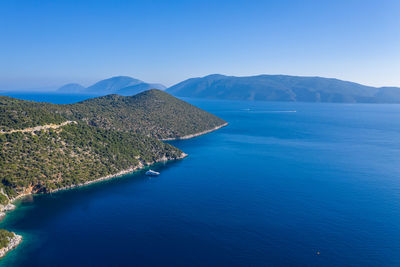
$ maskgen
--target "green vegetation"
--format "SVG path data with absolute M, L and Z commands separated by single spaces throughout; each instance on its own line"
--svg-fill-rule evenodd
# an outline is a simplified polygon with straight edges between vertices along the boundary
M 60 105 L 19 100 L 4 96 L 0 96 L 0 130 L 7 131 L 13 129 L 19 129 L 52 123 L 58 124 L 67 120 L 83 121 L 92 126 L 108 129 L 133 133 L 154 137 L 158 139 L 176 138 L 205 131 L 221 125 L 226 122 L 210 113 L 209 113 L 159 90 L 154 89 L 132 96 L 109 95 L 91 99 L 74 104 Z
M 183 152 L 172 146 L 157 140 L 165 138 L 177 138 L 211 129 L 226 122 L 211 114 L 158 90 L 150 90 L 132 97 L 113 95 L 87 100 L 76 104 L 60 105 L 19 100 L 8 97 L 0 97 L 0 130 L 4 131 L 0 135 L 0 187 L 9 198 L 13 198 L 23 193 L 45 193 L 57 189 L 81 184 L 128 169 L 150 164 L 160 160 L 171 160 L 183 157 Z M 46 129 L 33 132 L 20 132 L 4 133 L 12 130 L 51 124 L 60 124 L 68 120 L 77 121 L 55 129 Z M 0 193 L 0 202 L 8 202 L 7 197 Z
M 0 96 L 0 131 L 8 131 L 12 129 L 22 129 L 35 126 L 53 123 L 57 124 L 66 121 L 64 117 L 58 114 L 53 113 L 49 111 L 49 107 L 53 105 L 46 103 L 41 103 L 30 101 L 26 101 L 20 100 L 5 96 Z
M 136 95 L 128 97 L 116 95 L 110 95 L 87 100 L 79 103 L 68 105 L 55 105 L 48 107 L 72 120 L 82 120 L 93 126 L 127 132 L 132 132 L 161 139 L 180 137 L 208 130 L 225 123 L 223 120 L 209 113 L 159 90 L 153 89 Z
M 138 135 L 101 129 L 81 123 L 67 125 L 55 130 L 40 131 L 35 134 L 27 133 L 15 133 L 2 135 L 0 139 L 0 168 L 1 186 L 9 197 L 14 197 L 29 188 L 35 192 L 48 192 L 54 189 L 83 183 L 139 165 L 139 162 L 146 163 L 152 163 L 164 156 L 169 159 L 175 159 L 181 156 L 182 151 L 168 144 L 163 143 L 155 139 Z
M 8 246 L 9 242 L 9 238 L 10 239 L 14 237 L 14 234 L 6 230 L 2 229 L 0 229 L 0 248 L 2 248 Z
M 0 193 L 0 204 L 3 205 L 7 205 L 9 203 L 9 199 L 4 194 Z

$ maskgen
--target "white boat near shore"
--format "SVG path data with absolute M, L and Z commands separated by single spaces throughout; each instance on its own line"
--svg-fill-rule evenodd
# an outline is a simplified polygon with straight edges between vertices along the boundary
M 149 176 L 156 176 L 160 175 L 160 173 L 152 170 L 148 170 L 145 174 Z

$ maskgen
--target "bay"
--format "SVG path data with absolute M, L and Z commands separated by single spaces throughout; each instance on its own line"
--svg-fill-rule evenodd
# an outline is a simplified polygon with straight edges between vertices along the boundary
M 24 242 L 0 261 L 2 266 L 167 266 L 395 266 L 400 265 L 400 136 L 400 105 L 290 103 L 280 102 L 251 102 L 184 99 L 228 121 L 229 125 L 215 132 L 189 140 L 170 142 L 190 155 L 186 159 L 154 166 L 162 175 L 152 179 L 140 172 L 84 187 L 48 195 L 33 196 L 20 201 L 16 210 L 8 214 L 0 226 L 24 235 Z M 81 100 L 73 97 L 66 99 L 41 95 L 40 101 L 63 103 Z

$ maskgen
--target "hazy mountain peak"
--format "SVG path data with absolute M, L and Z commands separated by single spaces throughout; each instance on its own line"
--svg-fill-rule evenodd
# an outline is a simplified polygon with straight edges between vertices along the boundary
M 129 95 L 133 95 L 150 89 L 154 89 L 165 90 L 166 88 L 164 85 L 156 83 L 147 83 L 141 80 L 137 79 L 127 76 L 115 76 L 110 78 L 102 80 L 86 88 L 78 84 L 73 83 L 65 85 L 57 90 L 61 92 L 90 94 L 96 95 L 117 94 L 128 96 Z
M 86 91 L 95 93 L 104 94 L 113 93 L 117 91 L 122 88 L 135 85 L 142 83 L 143 83 L 143 81 L 127 76 L 117 76 L 102 80 L 87 88 Z
M 75 92 L 73 93 L 79 92 L 85 89 L 85 87 L 77 83 L 70 83 L 66 84 L 57 89 L 57 91 L 69 93 Z

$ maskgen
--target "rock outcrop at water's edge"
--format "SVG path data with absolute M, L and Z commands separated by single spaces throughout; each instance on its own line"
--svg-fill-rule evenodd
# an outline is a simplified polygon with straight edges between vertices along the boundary
M 12 236 L 14 237 L 8 238 L 9 241 L 7 246 L 0 248 L 0 258 L 4 257 L 7 253 L 18 246 L 22 241 L 22 236 L 20 235 L 14 234 L 16 233 L 10 232 L 14 235 Z
M 9 203 L 5 205 L 1 205 L 0 203 L 0 220 L 2 220 L 5 216 L 6 215 L 5 212 L 8 211 L 14 210 L 16 207 L 16 206 L 10 203 Z

